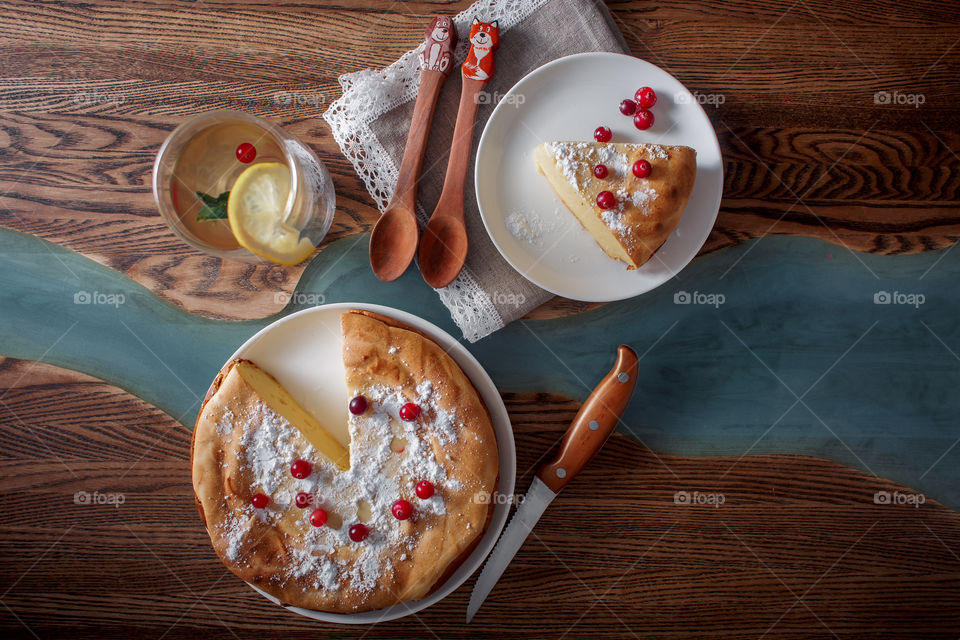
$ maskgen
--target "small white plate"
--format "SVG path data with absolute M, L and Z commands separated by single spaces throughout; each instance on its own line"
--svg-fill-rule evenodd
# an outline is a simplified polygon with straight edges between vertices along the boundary
M 344 408 L 348 399 L 341 350 L 340 314 L 349 309 L 363 309 L 386 315 L 425 333 L 453 358 L 475 386 L 490 413 L 497 439 L 499 458 L 499 495 L 513 496 L 516 471 L 516 455 L 512 427 L 503 401 L 495 385 L 476 359 L 456 340 L 437 326 L 409 313 L 379 305 L 359 303 L 337 303 L 310 308 L 287 316 L 269 325 L 247 340 L 227 361 L 240 357 L 252 360 L 276 377 L 309 411 L 326 424 L 341 425 L 341 431 L 330 430 L 344 441 L 348 441 Z M 423 600 L 408 602 L 377 610 L 352 614 L 338 614 L 287 606 L 288 610 L 324 622 L 364 624 L 393 620 L 419 611 L 437 602 L 458 588 L 481 564 L 493 547 L 506 521 L 510 506 L 509 501 L 494 506 L 489 526 L 477 547 L 440 588 Z M 253 586 L 257 591 L 276 604 L 281 603 L 274 597 Z
M 689 263 L 706 241 L 719 210 L 723 181 L 722 157 L 715 132 L 699 101 L 674 77 L 649 62 L 630 56 L 611 53 L 582 53 L 555 60 L 529 73 L 504 95 L 488 120 L 478 145 L 475 184 L 480 214 L 494 245 L 514 268 L 533 283 L 557 295 L 577 300 L 607 302 L 643 294 L 666 282 Z M 593 140 L 593 132 L 600 124 L 611 128 L 614 142 L 647 143 L 689 146 L 697 151 L 697 173 L 693 192 L 678 227 L 650 260 L 635 271 L 626 271 L 626 265 L 608 257 L 558 198 L 546 180 L 537 170 L 531 150 L 541 142 L 556 140 Z M 654 126 L 644 132 L 636 129 L 631 118 L 619 113 L 619 103 L 642 86 L 650 86 L 657 94 Z M 539 222 L 540 232 L 514 235 L 507 224 L 509 216 Z

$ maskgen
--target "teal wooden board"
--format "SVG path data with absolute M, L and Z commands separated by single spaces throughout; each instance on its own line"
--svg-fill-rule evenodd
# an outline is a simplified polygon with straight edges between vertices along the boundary
M 569 318 L 515 323 L 469 347 L 503 391 L 553 391 L 582 400 L 610 366 L 618 343 L 631 344 L 642 357 L 637 390 L 620 429 L 657 451 L 686 456 L 733 456 L 769 453 L 805 454 L 827 458 L 906 484 L 954 508 L 960 507 L 960 325 L 960 250 L 898 256 L 859 255 L 816 239 L 771 237 L 701 257 L 670 283 L 646 295 Z M 41 361 L 94 375 L 149 402 L 191 427 L 201 398 L 217 370 L 241 342 L 274 319 L 303 307 L 293 304 L 276 316 L 256 321 L 232 322 L 203 319 L 171 306 L 125 276 L 69 250 L 18 232 L 0 230 L 0 354 Z M 374 302 L 413 312 L 459 336 L 447 312 L 414 268 L 396 283 L 379 283 L 368 270 L 365 235 L 343 239 L 325 248 L 305 271 L 297 289 L 308 300 Z M 684 291 L 714 304 L 682 304 Z M 875 304 L 878 292 L 889 292 L 895 303 Z

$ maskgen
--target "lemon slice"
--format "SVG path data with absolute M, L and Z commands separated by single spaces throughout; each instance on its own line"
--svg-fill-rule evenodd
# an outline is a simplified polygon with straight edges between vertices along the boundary
M 251 165 L 240 174 L 231 189 L 227 204 L 227 211 L 230 227 L 239 244 L 253 253 L 270 261 L 286 265 L 297 265 L 311 255 L 315 247 L 307 238 L 301 237 L 299 230 L 284 222 L 284 209 L 290 189 L 290 175 L 288 167 L 284 163 L 271 162 Z

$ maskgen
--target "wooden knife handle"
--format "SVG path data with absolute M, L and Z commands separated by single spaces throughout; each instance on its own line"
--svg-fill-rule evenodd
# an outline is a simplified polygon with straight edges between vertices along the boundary
M 597 453 L 614 429 L 629 401 L 635 386 L 638 369 L 638 357 L 632 349 L 620 344 L 615 365 L 601 381 L 583 404 L 562 440 L 557 458 L 539 469 L 536 475 L 556 493 L 563 489 Z

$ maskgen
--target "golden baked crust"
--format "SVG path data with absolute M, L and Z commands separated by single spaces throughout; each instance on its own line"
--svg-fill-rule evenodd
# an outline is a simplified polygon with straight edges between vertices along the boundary
M 555 192 L 594 237 L 608 255 L 627 264 L 627 269 L 634 269 L 648 261 L 677 226 L 692 192 L 696 174 L 696 152 L 689 147 L 643 144 L 581 142 L 546 142 L 535 148 L 534 155 L 539 170 L 549 181 Z M 617 207 L 604 211 L 595 202 L 600 191 L 610 191 L 616 196 Z M 649 161 L 653 169 L 647 178 L 637 178 L 632 171 L 633 164 L 642 159 Z M 605 164 L 610 174 L 604 179 L 595 178 L 593 171 L 596 164 Z
M 491 417 L 475 389 L 454 361 L 432 340 L 385 317 L 350 311 L 341 315 L 345 366 L 349 395 L 365 394 L 371 406 L 364 415 L 349 417 L 351 469 L 342 473 L 311 447 L 299 431 L 265 405 L 229 363 L 217 378 L 198 416 L 193 443 L 193 479 L 197 502 L 215 550 L 231 571 L 287 604 L 337 613 L 365 611 L 425 597 L 458 564 L 482 535 L 491 505 L 475 497 L 495 490 L 499 464 Z M 409 520 L 395 520 L 389 509 L 398 497 L 411 501 L 415 514 Z M 416 423 L 397 420 L 400 405 L 411 400 L 424 409 Z M 298 480 L 288 470 L 295 459 L 309 460 L 313 471 L 309 478 Z M 363 542 L 350 541 L 347 529 L 362 518 L 371 531 Z M 437 490 L 433 498 L 422 500 L 412 490 L 420 479 L 432 480 Z M 329 513 L 328 525 L 312 528 L 307 517 L 318 505 Z M 317 502 L 304 510 L 292 504 L 298 491 L 309 492 Z M 254 493 L 265 493 L 272 499 L 266 509 L 253 509 L 250 500 Z

